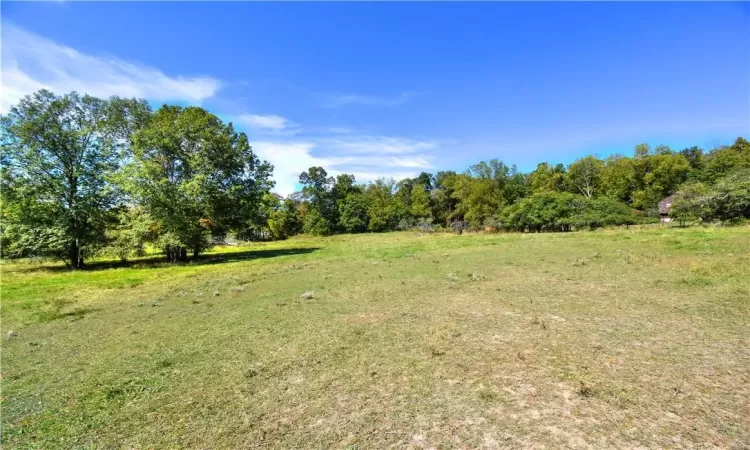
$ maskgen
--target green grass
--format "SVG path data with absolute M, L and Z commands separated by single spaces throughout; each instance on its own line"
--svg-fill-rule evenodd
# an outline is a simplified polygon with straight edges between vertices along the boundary
M 398 233 L 292 239 L 281 242 L 215 250 L 199 263 L 169 266 L 144 260 L 130 266 L 68 272 L 52 265 L 5 262 L 2 267 L 2 419 L 4 448 L 414 448 L 636 448 L 744 447 L 750 437 L 750 228 L 660 228 L 556 234 L 429 235 Z

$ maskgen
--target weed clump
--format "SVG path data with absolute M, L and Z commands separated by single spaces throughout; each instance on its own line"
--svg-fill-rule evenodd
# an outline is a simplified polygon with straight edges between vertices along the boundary
M 473 272 L 469 274 L 469 279 L 472 281 L 483 281 L 486 279 L 484 275 L 483 275 L 479 273 Z
M 444 351 L 434 347 L 430 347 L 430 352 L 432 357 L 438 357 L 443 356 L 447 353 Z
M 478 393 L 478 395 L 481 400 L 491 402 L 489 401 L 494 401 L 498 398 L 498 394 L 492 390 L 488 389 L 484 388 L 486 389 L 481 389 Z
M 547 329 L 547 325 L 545 321 L 542 320 L 537 317 L 534 317 L 532 320 L 532 325 L 540 326 L 541 328 L 546 330 Z
M 594 388 L 588 385 L 583 381 L 580 382 L 580 387 L 578 391 L 578 392 L 580 396 L 585 398 L 592 397 L 597 394 Z

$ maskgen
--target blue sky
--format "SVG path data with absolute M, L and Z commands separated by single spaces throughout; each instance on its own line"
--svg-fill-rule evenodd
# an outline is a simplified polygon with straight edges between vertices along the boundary
M 750 12 L 748 3 L 368 3 L 152 3 L 2 2 L 2 113 L 20 97 L 44 86 L 60 93 L 73 90 L 99 95 L 139 96 L 154 103 L 200 104 L 247 133 L 257 152 L 276 166 L 277 191 L 286 194 L 294 190 L 299 172 L 312 165 L 322 165 L 334 173 L 354 173 L 361 182 L 384 176 L 402 177 L 444 169 L 462 170 L 481 159 L 498 158 L 529 171 L 540 161 L 568 163 L 585 154 L 631 153 L 636 143 L 667 144 L 677 149 L 691 145 L 708 147 L 750 134 Z

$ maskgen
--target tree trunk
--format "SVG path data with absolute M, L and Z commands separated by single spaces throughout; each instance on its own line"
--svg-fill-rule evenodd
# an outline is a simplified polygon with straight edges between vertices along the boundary
M 68 207 L 71 214 L 69 218 L 69 227 L 68 231 L 71 238 L 68 257 L 71 269 L 82 269 L 84 261 L 78 238 L 80 236 L 79 223 L 75 210 L 75 200 L 77 192 L 77 184 L 78 180 L 76 176 L 69 176 L 68 179 L 69 184 L 68 199 Z
M 71 269 L 82 269 L 84 264 L 84 260 L 82 252 L 78 244 L 78 239 L 72 239 L 70 244 L 69 251 L 69 262 Z
M 174 263 L 188 260 L 187 259 L 187 252 L 185 247 L 179 246 L 167 246 L 165 249 L 165 253 L 167 262 Z

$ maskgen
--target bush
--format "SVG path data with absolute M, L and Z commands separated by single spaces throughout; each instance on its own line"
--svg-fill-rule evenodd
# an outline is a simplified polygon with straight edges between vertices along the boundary
M 710 201 L 713 212 L 713 216 L 723 221 L 730 221 L 745 218 L 750 218 L 750 169 L 746 169 L 735 172 L 719 181 L 716 186 Z
M 451 223 L 450 227 L 456 234 L 460 235 L 464 232 L 463 231 L 468 229 L 469 227 L 469 222 L 464 220 L 455 220 Z
M 638 219 L 629 207 L 615 200 L 607 198 L 588 199 L 582 196 L 569 193 L 538 193 L 526 198 L 504 210 L 502 223 L 505 228 L 516 231 L 570 231 L 574 229 L 593 228 L 617 225 L 628 225 L 638 223 Z
M 404 218 L 400 220 L 396 226 L 396 229 L 401 231 L 410 230 L 414 228 L 415 228 L 415 223 L 413 219 L 409 218 Z
M 432 233 L 436 231 L 436 226 L 429 220 L 424 218 L 420 218 L 417 222 L 414 227 L 417 230 L 421 233 Z

